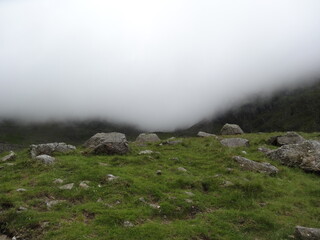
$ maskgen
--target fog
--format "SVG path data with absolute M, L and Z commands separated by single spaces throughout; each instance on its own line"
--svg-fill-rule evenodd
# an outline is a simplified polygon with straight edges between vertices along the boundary
M 66 120 L 99 118 L 117 122 L 133 124 L 148 130 L 171 130 L 175 128 L 188 126 L 242 101 L 253 94 L 267 94 L 277 89 L 311 81 L 320 76 L 320 0 L 312 0 L 134 0 L 0 0 L 0 117 L 21 119 L 27 121 Z

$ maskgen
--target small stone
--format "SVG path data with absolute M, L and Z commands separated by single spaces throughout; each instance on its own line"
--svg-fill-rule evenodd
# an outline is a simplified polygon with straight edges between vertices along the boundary
M 140 150 L 139 155 L 147 155 L 155 153 L 151 150 L 143 150 L 145 151 L 141 151 Z
M 69 183 L 71 184 L 67 184 L 59 187 L 59 189 L 66 190 L 70 190 L 74 187 L 74 183 Z
M 212 137 L 216 138 L 218 137 L 214 134 L 204 132 L 200 131 L 201 132 L 198 132 L 197 136 L 200 137 L 206 138 L 207 137 Z
M 52 164 L 54 163 L 56 159 L 55 158 L 48 155 L 39 155 L 34 158 L 39 161 L 40 161 L 45 164 Z
M 104 166 L 105 167 L 110 165 L 108 163 L 104 163 L 100 162 L 99 164 L 100 166 Z
M 146 203 L 145 199 L 142 197 L 140 197 L 139 200 L 140 201 L 144 203 Z
M 177 157 L 172 157 L 174 158 L 170 158 L 169 160 L 173 161 L 177 161 L 181 160 Z
M 235 184 L 230 181 L 223 181 L 225 182 L 221 185 L 224 187 L 226 187 L 235 186 L 233 185 Z
M 111 174 L 108 174 L 107 176 L 107 180 L 110 181 L 112 181 L 120 177 L 116 176 L 115 176 Z
M 158 175 L 162 175 L 162 171 L 161 170 L 157 170 L 156 174 Z
M 100 198 L 96 201 L 99 203 L 103 203 L 103 202 L 102 198 Z
M 5 163 L 5 165 L 10 166 L 14 166 L 16 164 L 14 163 Z
M 212 177 L 217 178 L 223 176 L 220 174 L 216 174 Z
M 189 203 L 193 203 L 193 200 L 189 199 L 185 199 L 186 202 Z
M 247 152 L 245 151 L 241 151 L 242 154 L 247 155 Z
M 154 209 L 160 209 L 160 205 L 156 204 L 149 204 L 150 207 Z
M 15 159 L 16 158 L 16 154 L 12 151 L 10 151 L 10 153 L 1 159 L 3 162 L 6 161 L 10 161 Z
M 189 196 L 194 196 L 195 194 L 191 192 L 187 192 L 186 190 L 185 194 L 187 194 Z
M 177 168 L 177 170 L 182 172 L 186 172 L 188 171 L 184 168 L 182 167 L 178 167 L 180 168 Z
M 20 188 L 15 191 L 19 192 L 26 192 L 27 190 L 23 188 Z
M 232 171 L 233 173 L 233 169 L 231 168 L 226 168 L 227 172 L 231 173 Z
M 18 209 L 18 212 L 20 212 L 28 210 L 28 209 L 22 206 L 21 205 Z
M 79 185 L 79 187 L 83 188 L 84 189 L 89 189 L 89 185 L 87 184 L 90 182 L 86 181 L 82 181 Z
M 268 153 L 273 150 L 263 147 L 259 147 L 257 150 L 260 152 L 267 154 Z
M 320 228 L 309 228 L 300 226 L 296 226 L 295 231 L 295 238 L 299 240 L 319 240 L 320 238 Z
M 46 204 L 47 208 L 50 208 L 61 203 L 65 202 L 65 200 L 54 200 L 50 201 L 47 201 Z
M 134 227 L 134 224 L 129 221 L 125 221 L 123 224 L 123 226 L 128 228 L 133 227 Z
M 59 178 L 56 179 L 52 182 L 55 184 L 61 184 L 65 181 Z

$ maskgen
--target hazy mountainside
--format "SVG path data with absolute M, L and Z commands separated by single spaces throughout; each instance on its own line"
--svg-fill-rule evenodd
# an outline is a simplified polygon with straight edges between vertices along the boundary
M 314 84 L 289 90 L 283 90 L 276 93 L 267 99 L 261 97 L 257 97 L 250 100 L 249 103 L 236 107 L 211 120 L 206 120 L 199 123 L 184 131 L 185 134 L 194 134 L 200 130 L 217 133 L 225 123 L 235 123 L 240 125 L 244 131 L 249 132 L 291 131 L 290 130 L 310 132 L 320 131 L 320 80 Z

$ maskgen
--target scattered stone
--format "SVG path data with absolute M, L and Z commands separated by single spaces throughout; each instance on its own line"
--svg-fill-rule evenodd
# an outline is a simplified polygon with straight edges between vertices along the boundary
M 65 143 L 46 143 L 48 144 L 44 144 L 32 145 L 30 147 L 30 153 L 32 158 L 35 158 L 40 155 L 51 155 L 54 153 L 67 153 L 72 152 L 76 150 L 76 147 L 72 145 L 68 145 Z
M 200 131 L 199 131 L 197 135 L 199 137 L 203 137 L 204 138 L 209 137 L 213 137 L 217 138 L 218 137 L 214 134 L 204 132 Z
M 228 124 L 228 123 L 224 125 L 221 130 L 221 135 L 237 135 L 242 134 L 244 133 L 242 129 L 241 129 L 239 125 L 233 124 Z
M 70 190 L 74 187 L 74 183 L 69 183 L 71 184 L 67 184 L 59 187 L 59 189 L 66 190 Z
M 84 189 L 89 189 L 89 184 L 88 186 L 89 182 L 90 181 L 83 181 L 79 184 L 79 188 L 80 187 Z
M 249 140 L 241 138 L 228 138 L 224 139 L 220 141 L 222 145 L 226 146 L 227 147 L 248 147 L 249 145 Z
M 196 195 L 194 193 L 186 191 L 185 194 L 187 194 L 187 195 L 192 197 L 192 196 Z
M 111 174 L 108 174 L 107 176 L 107 180 L 110 181 L 112 181 L 120 177 L 116 176 L 115 176 Z
M 102 198 L 100 198 L 96 201 L 99 203 L 103 203 L 103 202 Z
M 52 164 L 54 163 L 56 159 L 55 158 L 48 155 L 42 154 L 44 155 L 39 155 L 35 157 L 35 159 L 45 164 Z
M 298 167 L 308 172 L 320 172 L 320 141 L 308 140 L 300 144 L 293 144 L 285 145 L 275 150 L 268 152 L 267 156 L 274 160 L 278 160 L 281 164 L 292 167 Z
M 129 221 L 125 221 L 123 224 L 123 226 L 129 228 L 134 227 L 134 224 Z
M 193 203 L 193 200 L 189 199 L 185 199 L 186 202 L 189 203 Z
M 57 179 L 56 179 L 52 182 L 55 184 L 61 184 L 65 181 L 59 178 Z
M 153 203 L 149 204 L 150 207 L 154 209 L 160 209 L 161 208 L 160 205 L 156 204 L 151 204 Z
M 145 151 L 141 151 L 140 150 L 139 155 L 147 155 L 155 153 L 151 150 L 143 150 Z
M 100 166 L 104 166 L 105 167 L 110 165 L 108 163 L 104 163 L 100 162 L 99 164 Z
M 220 174 L 216 174 L 212 177 L 217 178 L 223 176 Z
M 61 203 L 66 202 L 65 200 L 52 200 L 50 201 L 46 201 L 46 204 L 47 208 L 52 208 L 52 207 Z
M 5 163 L 5 165 L 10 166 L 14 166 L 16 164 L 14 163 Z
M 247 155 L 247 152 L 245 151 L 241 151 L 242 154 Z
M 287 132 L 285 135 L 281 136 L 274 136 L 270 138 L 269 138 L 267 142 L 272 145 L 277 146 L 281 146 L 291 144 L 300 144 L 304 142 L 305 140 L 303 137 L 295 132 Z
M 26 192 L 27 190 L 23 188 L 20 188 L 15 191 L 19 192 Z
M 183 172 L 187 172 L 187 170 L 186 169 L 182 167 L 178 167 L 177 170 Z
M 270 175 L 274 175 L 278 173 L 279 171 L 277 168 L 269 163 L 262 163 L 256 162 L 240 156 L 234 156 L 233 158 L 236 162 L 240 164 L 241 168 L 247 170 L 252 171 L 269 174 Z
M 177 161 L 181 160 L 177 157 L 172 157 L 174 158 L 170 158 L 169 160 L 173 161 Z
M 224 181 L 222 185 L 223 187 L 227 187 L 234 186 L 234 185 L 235 184 L 230 181 Z
M 84 145 L 85 147 L 89 149 L 91 153 L 96 154 L 105 154 L 109 155 L 118 154 L 125 154 L 129 152 L 129 148 L 127 139 L 126 138 L 125 134 L 114 132 L 110 132 L 112 133 L 98 133 L 96 134 L 87 141 Z
M 150 143 L 159 142 L 161 141 L 159 137 L 158 138 L 157 134 L 153 133 L 142 133 L 136 138 L 136 142 L 139 143 Z
M 167 140 L 163 142 L 159 145 L 175 145 L 183 143 L 183 141 L 181 140 Z
M 296 226 L 294 235 L 296 240 L 319 240 L 320 238 L 320 229 L 318 228 L 308 228 L 300 226 Z
M 267 154 L 271 151 L 273 150 L 263 147 L 259 147 L 257 150 L 265 154 Z
M 145 199 L 142 197 L 140 197 L 139 200 L 140 201 L 144 203 L 146 203 Z
M 229 173 L 233 172 L 233 169 L 231 168 L 226 168 L 226 171 Z
M 0 160 L 4 162 L 5 161 L 10 161 L 15 159 L 16 158 L 16 154 L 12 151 L 9 151 L 11 152 Z
M 158 175 L 162 175 L 162 171 L 161 170 L 157 170 L 156 174 Z
M 28 210 L 28 209 L 22 206 L 21 205 L 18 209 L 18 212 L 22 212 Z
M 3 169 L 4 167 L 5 166 L 0 166 L 0 169 Z

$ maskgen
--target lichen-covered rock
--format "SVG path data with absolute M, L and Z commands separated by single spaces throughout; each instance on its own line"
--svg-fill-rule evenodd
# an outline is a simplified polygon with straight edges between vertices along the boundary
M 244 133 L 242 129 L 241 129 L 239 125 L 235 124 L 228 124 L 228 123 L 224 125 L 221 130 L 221 135 L 237 135 L 242 134 Z
M 318 228 L 309 228 L 298 226 L 296 226 L 294 238 L 298 240 L 319 240 L 320 238 L 320 229 Z
M 278 173 L 279 171 L 277 168 L 269 163 L 262 163 L 256 162 L 240 156 L 234 156 L 233 159 L 238 163 L 239 163 L 241 168 L 247 170 L 252 171 L 269 174 L 270 175 L 274 175 Z
M 199 131 L 197 135 L 199 137 L 205 137 L 203 138 L 209 137 L 213 137 L 217 138 L 218 137 L 214 134 L 204 132 L 200 131 Z
M 295 132 L 287 132 L 285 135 L 281 136 L 276 136 L 269 138 L 267 142 L 272 145 L 277 146 L 281 146 L 291 144 L 299 144 L 305 141 L 305 139 L 300 135 Z
M 220 141 L 222 145 L 226 146 L 227 147 L 248 147 L 249 145 L 249 140 L 241 138 L 228 138 L 224 139 Z
M 52 164 L 54 163 L 56 159 L 55 158 L 48 155 L 43 154 L 43 155 L 36 156 L 35 159 L 45 164 Z
M 109 155 L 116 154 L 125 154 L 129 152 L 129 149 L 128 142 L 126 138 L 125 134 L 114 132 L 110 132 L 112 133 L 98 133 L 96 134 L 87 141 L 84 145 L 87 148 L 94 154 L 105 154 Z
M 0 160 L 4 162 L 5 161 L 10 161 L 15 159 L 16 158 L 16 154 L 12 151 L 9 151 L 11 152 Z
M 153 133 L 142 133 L 136 138 L 136 142 L 139 143 L 152 143 L 161 141 L 159 137 L 158 138 L 157 134 Z
M 47 143 L 45 144 L 31 145 L 30 148 L 30 153 L 32 158 L 34 158 L 38 156 L 39 155 L 51 155 L 54 153 L 67 153 L 72 152 L 76 150 L 76 147 L 72 145 L 68 145 L 65 143 Z
M 275 150 L 270 151 L 267 156 L 274 160 L 278 160 L 281 164 L 292 167 L 298 167 L 306 171 L 311 172 L 320 172 L 320 142 L 311 140 L 307 140 L 300 144 L 293 144 L 285 145 Z

